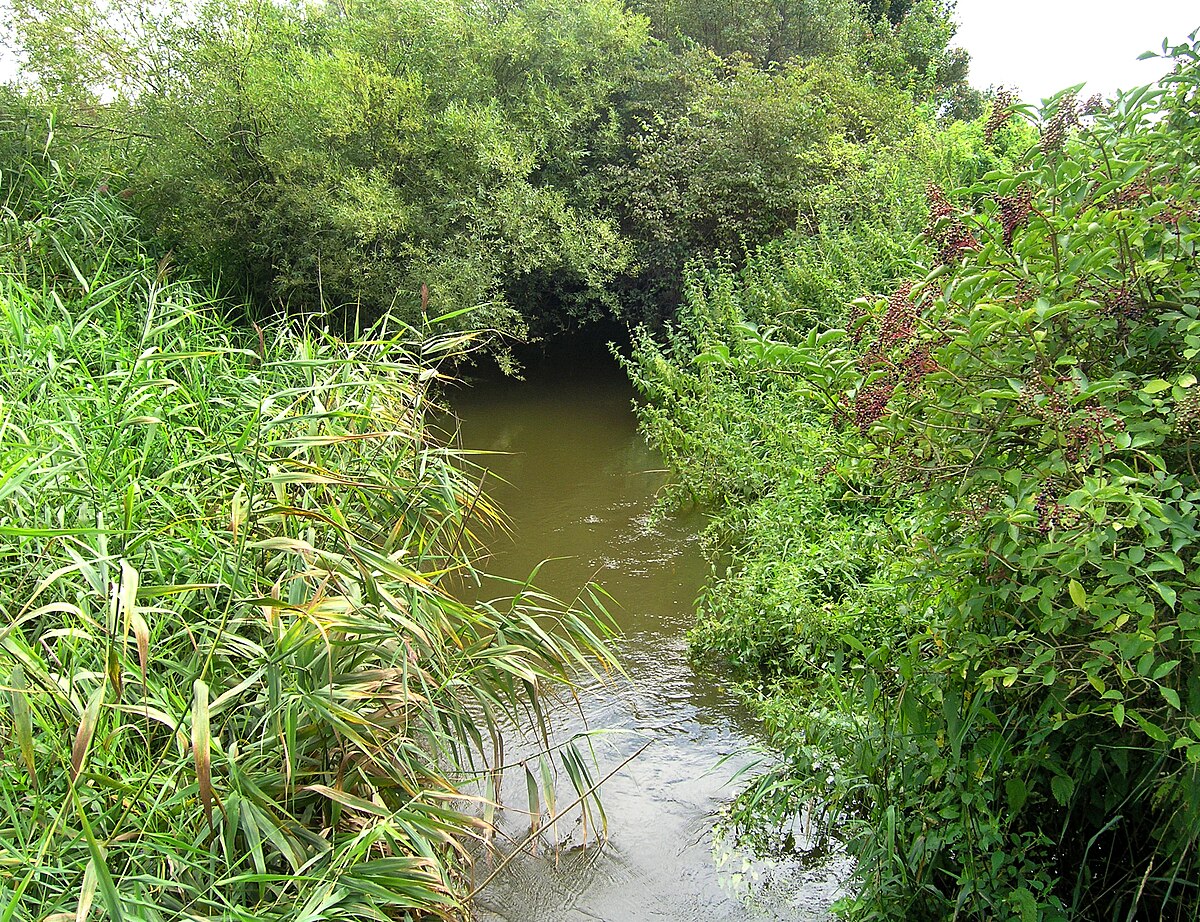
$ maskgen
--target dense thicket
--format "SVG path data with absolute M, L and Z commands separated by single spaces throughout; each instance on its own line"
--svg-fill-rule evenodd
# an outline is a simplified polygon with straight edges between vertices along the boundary
M 95 893 L 115 915 L 362 918 L 463 912 L 457 846 L 471 822 L 446 799 L 501 721 L 588 652 L 603 654 L 599 620 L 527 594 L 507 606 L 465 607 L 442 589 L 447 572 L 471 567 L 471 521 L 490 509 L 423 424 L 437 364 L 492 333 L 549 335 L 606 315 L 643 325 L 629 370 L 646 397 L 643 425 L 677 472 L 676 495 L 721 511 L 714 533 L 734 564 L 706 590 L 695 643 L 738 667 L 779 742 L 781 764 L 748 790 L 735 815 L 748 829 L 807 807 L 857 858 L 858 887 L 842 908 L 858 919 L 1194 919 L 1200 912 L 1200 606 L 1197 455 L 1200 435 L 1200 44 L 1176 47 L 1177 72 L 1159 85 L 1080 107 L 1069 92 L 1032 111 L 999 94 L 984 118 L 952 39 L 952 4 L 930 0 L 356 0 L 319 4 L 287 0 L 15 0 L 13 26 L 26 56 L 25 83 L 1 97 L 0 512 L 2 739 L 12 757 L 0 773 L 1 901 L 32 918 L 77 911 Z M 336 316 L 337 337 L 286 319 Z M 175 264 L 214 284 L 181 282 Z
M 353 324 L 392 310 L 410 321 L 459 312 L 461 327 L 548 334 L 605 315 L 654 320 L 674 308 L 686 259 L 723 252 L 736 259 L 750 246 L 811 223 L 819 191 L 908 140 L 923 117 L 954 109 L 965 85 L 965 57 L 948 49 L 952 33 L 947 5 L 931 0 L 900 6 L 817 0 L 644 4 L 632 12 L 616 0 L 485 2 L 458 0 L 376 0 L 323 4 L 244 0 L 193 3 L 16 1 L 12 25 L 25 52 L 34 98 L 57 110 L 60 133 L 89 140 L 90 170 L 129 201 L 158 242 L 201 272 L 214 272 L 262 306 L 339 307 Z
M 566 610 L 524 586 L 510 601 L 466 606 L 444 589 L 449 574 L 472 568 L 473 524 L 494 514 L 457 457 L 430 438 L 424 420 L 440 366 L 495 333 L 552 333 L 606 314 L 657 321 L 675 309 L 682 266 L 695 255 L 740 261 L 747 244 L 876 212 L 869 177 L 887 178 L 887 162 L 915 157 L 955 81 L 947 8 L 929 1 L 902 10 L 803 0 L 721 9 L 710 37 L 688 3 L 633 12 L 615 0 L 493 2 L 385 0 L 315 4 L 285 0 L 13 0 L 11 26 L 25 59 L 21 85 L 0 94 L 0 400 L 1 740 L 0 919 L 85 918 L 96 903 L 114 919 L 386 919 L 466 916 L 463 840 L 479 827 L 457 792 L 499 755 L 499 727 L 537 705 L 542 688 L 606 658 L 600 612 Z M 585 763 L 568 748 L 557 763 L 587 804 Z M 542 784 L 554 784 L 555 761 L 541 757 Z
M 1194 919 L 1200 910 L 1200 531 L 1200 481 L 1196 474 L 1200 287 L 1200 44 L 1173 49 L 1180 66 L 1161 84 L 1081 107 L 1069 92 L 1016 119 L 1010 99 L 998 98 L 986 123 L 943 136 L 901 183 L 926 201 L 849 229 L 839 223 L 763 250 L 742 269 L 696 269 L 689 274 L 687 302 L 667 343 L 643 336 L 632 371 L 646 394 L 645 427 L 679 472 L 679 490 L 727 509 L 720 524 L 736 563 L 709 591 L 696 640 L 744 669 L 784 750 L 783 763 L 744 797 L 740 820 L 786 819 L 803 802 L 844 838 L 857 860 L 858 890 L 844 910 L 861 919 Z
M 473 338 L 381 322 L 360 342 L 284 319 L 253 328 L 238 306 L 189 281 L 136 238 L 136 221 L 116 197 L 60 171 L 56 145 L 42 135 L 0 129 L 0 149 L 11 157 L 0 171 L 0 849 L 0 918 L 16 922 L 106 915 L 110 920 L 376 920 L 458 918 L 468 915 L 466 841 L 482 829 L 473 801 L 458 792 L 492 765 L 502 729 L 538 710 L 541 692 L 607 660 L 603 610 L 565 609 L 524 585 L 513 599 L 468 605 L 447 591 L 450 574 L 472 570 L 477 528 L 497 518 L 468 463 L 431 437 L 425 422 L 441 365 Z M 583 761 L 564 748 L 563 771 L 584 792 Z M 547 751 L 543 775 L 552 784 L 558 756 Z

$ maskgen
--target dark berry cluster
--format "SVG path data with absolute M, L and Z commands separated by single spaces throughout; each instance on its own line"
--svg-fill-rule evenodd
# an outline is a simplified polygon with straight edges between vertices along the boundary
M 901 283 L 890 296 L 876 333 L 859 359 L 859 369 L 865 375 L 882 371 L 887 375 L 862 388 L 855 397 L 853 413 L 855 423 L 865 436 L 871 425 L 882 416 L 899 383 L 915 386 L 928 374 L 941 368 L 931 355 L 931 349 L 940 344 L 922 343 L 916 334 L 922 299 L 913 297 L 915 282 Z M 856 340 L 862 339 L 864 324 L 858 324 Z
M 1200 217 L 1200 207 L 1193 205 L 1186 205 L 1176 202 L 1167 202 L 1155 217 L 1158 222 L 1171 227 L 1178 228 L 1181 223 L 1187 220 L 1195 220 Z
M 1107 111 L 1103 96 L 1099 92 L 1089 97 L 1082 106 L 1081 115 L 1092 117 Z
M 1034 384 L 1023 390 L 1016 402 L 1017 409 L 1023 415 L 1059 426 L 1065 425 L 1068 412 L 1060 394 L 1051 389 L 1048 393 L 1043 392 L 1039 385 Z
M 1020 307 L 1031 303 L 1038 297 L 1038 291 L 1029 281 L 1021 280 L 1015 287 L 1013 295 L 1013 302 Z
M 1023 415 L 1039 420 L 1063 434 L 1063 458 L 1070 464 L 1079 464 L 1088 450 L 1095 446 L 1103 452 L 1114 447 L 1117 433 L 1125 430 L 1124 420 L 1110 410 L 1091 399 L 1073 407 L 1060 391 L 1065 390 L 1078 397 L 1080 385 L 1073 379 L 1065 376 L 1057 378 L 1054 387 L 1044 389 L 1039 383 L 1028 383 L 1017 401 L 1017 411 Z
M 1015 94 L 1011 91 L 1002 87 L 997 92 L 993 102 L 992 109 L 985 127 L 984 136 L 987 143 L 992 143 L 999 132 L 1007 123 L 1013 114 L 1013 107 L 1016 100 Z
M 1011 246 L 1016 230 L 1027 223 L 1032 212 L 1032 195 L 1029 189 L 1023 188 L 1013 195 L 1002 196 L 997 199 L 1005 246 Z
M 991 484 L 984 489 L 965 498 L 962 509 L 962 513 L 965 519 L 977 524 L 985 518 L 996 508 L 1003 508 L 1004 491 L 997 484 Z
M 959 262 L 964 252 L 979 249 L 979 243 L 963 223 L 940 187 L 932 183 L 927 186 L 927 199 L 929 206 L 929 223 L 925 232 L 937 248 L 939 261 L 944 265 L 953 265 Z
M 1136 282 L 1129 282 L 1112 290 L 1104 300 L 1104 307 L 1107 313 L 1117 318 L 1123 326 L 1143 319 L 1146 314 L 1146 305 L 1144 299 L 1139 295 Z
M 940 366 L 933 358 L 927 345 L 911 349 L 904 358 L 901 364 L 901 373 L 906 384 L 910 386 L 917 384 L 927 375 L 938 370 Z
M 1084 408 L 1081 419 L 1077 419 L 1067 427 L 1067 443 L 1064 449 L 1064 458 L 1071 464 L 1079 463 L 1085 452 L 1095 444 L 1102 452 L 1114 446 L 1116 433 L 1124 429 L 1124 422 L 1107 408 L 1091 405 Z
M 877 381 L 860 389 L 855 400 L 855 422 L 861 432 L 866 435 L 873 423 L 882 417 L 895 388 L 894 384 L 888 381 Z
M 847 325 L 851 338 L 856 344 L 861 342 L 864 335 L 864 331 L 868 314 L 860 303 L 854 302 L 850 307 L 847 319 Z
M 1035 511 L 1037 518 L 1037 529 L 1041 535 L 1045 535 L 1061 524 L 1063 516 L 1063 507 L 1059 501 L 1060 491 L 1060 486 L 1056 480 L 1050 479 L 1045 482 L 1035 502 Z
M 1134 181 L 1116 191 L 1109 197 L 1108 202 L 1109 207 L 1116 208 L 1133 207 L 1137 206 L 1142 198 L 1151 195 L 1152 191 L 1146 174 L 1143 174 Z
M 953 265 L 959 262 L 965 252 L 979 249 L 978 241 L 974 237 L 961 222 L 954 222 L 946 230 L 939 242 L 939 258 L 942 264 Z
M 1200 392 L 1193 390 L 1182 400 L 1175 403 L 1176 419 L 1175 428 L 1178 433 L 1188 438 L 1195 438 L 1200 435 Z
M 911 339 L 915 328 L 917 309 L 911 298 L 913 283 L 905 282 L 889 298 L 888 305 L 881 322 L 878 344 L 881 349 L 890 349 Z
M 956 213 L 941 187 L 934 183 L 929 183 L 926 187 L 926 195 L 929 211 L 929 218 L 931 225 L 944 219 L 953 218 Z
M 1074 95 L 1069 94 L 1062 97 L 1058 105 L 1050 119 L 1043 128 L 1041 139 L 1041 146 L 1044 152 L 1048 153 L 1060 150 L 1063 146 L 1069 131 L 1079 125 L 1079 115 L 1076 99 Z

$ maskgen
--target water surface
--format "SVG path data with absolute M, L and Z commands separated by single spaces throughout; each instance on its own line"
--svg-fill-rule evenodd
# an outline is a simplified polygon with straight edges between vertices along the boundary
M 529 371 L 527 381 L 493 381 L 453 395 L 463 448 L 502 453 L 478 458 L 496 475 L 489 492 L 511 519 L 512 536 L 493 540 L 489 571 L 522 579 L 541 563 L 538 585 L 558 597 L 572 598 L 587 581 L 597 581 L 616 601 L 610 608 L 623 634 L 615 645 L 628 679 L 582 679 L 577 702 L 566 698 L 555 707 L 555 735 L 562 740 L 585 728 L 612 730 L 591 738 L 597 779 L 649 744 L 602 787 L 608 835 L 599 845 L 577 810 L 544 834 L 536 849 L 524 848 L 481 892 L 476 917 L 487 922 L 572 922 L 576 920 L 702 922 L 724 920 L 824 918 L 844 868 L 837 864 L 804 871 L 751 861 L 735 849 L 713 845 L 712 824 L 737 790 L 730 778 L 756 761 L 760 733 L 720 676 L 688 662 L 685 634 L 709 568 L 699 545 L 700 517 L 657 515 L 655 498 L 665 479 L 661 461 L 639 437 L 631 408 L 632 390 L 619 369 L 608 359 L 553 364 Z M 502 854 L 529 835 L 525 775 L 519 767 L 505 776 L 500 799 L 513 807 L 499 816 Z M 524 741 L 509 741 L 505 761 L 512 764 L 534 755 L 537 739 L 530 733 Z M 575 797 L 569 783 L 557 785 L 560 806 Z M 476 876 L 487 877 L 490 859 L 482 859 Z M 483 594 L 503 588 L 483 586 Z

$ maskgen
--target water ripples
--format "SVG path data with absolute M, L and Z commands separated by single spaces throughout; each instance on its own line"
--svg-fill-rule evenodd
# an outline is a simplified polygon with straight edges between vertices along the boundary
M 661 463 L 638 438 L 629 408 L 630 389 L 620 377 L 575 387 L 554 387 L 553 403 L 536 382 L 456 399 L 464 447 L 502 448 L 514 454 L 486 459 L 507 484 L 493 485 L 493 496 L 512 518 L 514 542 L 496 546 L 490 567 L 501 575 L 522 578 L 546 558 L 538 579 L 544 589 L 569 598 L 588 580 L 600 582 L 616 601 L 613 613 L 624 633 L 616 645 L 628 677 L 581 681 L 576 697 L 559 700 L 552 709 L 556 741 L 589 731 L 597 779 L 646 747 L 603 786 L 602 796 L 608 819 L 608 840 L 599 843 L 576 810 L 545 831 L 537 850 L 516 856 L 482 891 L 476 909 L 478 922 L 742 922 L 764 919 L 806 921 L 824 918 L 848 867 L 837 855 L 814 867 L 757 860 L 713 838 L 713 826 L 735 792 L 729 780 L 759 759 L 759 731 L 717 674 L 696 670 L 688 659 L 685 633 L 709 567 L 700 549 L 701 519 L 675 520 L 655 510 Z M 510 740 L 500 799 L 509 806 L 496 820 L 509 850 L 529 836 L 522 758 L 537 762 L 537 739 Z M 475 873 L 483 880 L 499 858 L 481 854 Z M 576 792 L 560 778 L 558 804 L 573 801 Z

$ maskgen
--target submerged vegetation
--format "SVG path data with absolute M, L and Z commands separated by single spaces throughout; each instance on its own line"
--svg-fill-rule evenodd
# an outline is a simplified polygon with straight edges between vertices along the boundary
M 733 819 L 764 842 L 802 806 L 857 859 L 857 883 L 839 910 L 855 919 L 1195 919 L 1200 912 L 1200 591 L 1197 555 L 1200 316 L 1200 43 L 1163 50 L 1178 66 L 1161 84 L 1081 105 L 1068 90 L 1035 109 L 966 85 L 967 56 L 953 47 L 953 4 L 939 0 L 345 0 L 13 0 L 9 27 L 22 57 L 21 78 L 0 99 L 0 921 L 111 919 L 450 919 L 468 915 L 466 842 L 495 808 L 462 793 L 497 764 L 505 723 L 539 715 L 543 690 L 610 663 L 601 605 L 562 606 L 521 584 L 508 602 L 465 604 L 448 588 L 475 571 L 477 530 L 499 519 L 468 460 L 432 436 L 425 422 L 448 368 L 485 354 L 507 363 L 506 340 L 559 335 L 605 317 L 636 331 L 627 369 L 643 394 L 642 426 L 676 473 L 675 497 L 714 511 L 713 540 L 730 566 L 705 590 L 694 647 L 732 664 L 774 735 L 780 762 L 741 796 Z M 575 752 L 561 759 L 581 797 L 593 788 Z

